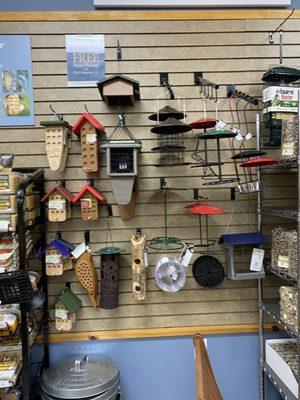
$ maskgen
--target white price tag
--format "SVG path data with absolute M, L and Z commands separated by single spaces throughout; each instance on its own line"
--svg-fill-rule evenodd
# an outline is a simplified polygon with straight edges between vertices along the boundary
M 243 139 L 243 137 L 239 132 L 235 137 L 234 139 L 237 141 L 242 141 Z
M 82 243 L 76 247 L 71 253 L 76 259 L 80 257 L 84 252 L 88 250 L 88 249 L 85 243 Z
M 232 132 L 238 135 L 240 133 L 240 129 L 236 127 L 232 129 Z
M 55 317 L 58 318 L 59 318 L 63 320 L 68 320 L 70 315 L 69 311 L 67 310 L 66 310 L 59 309 L 55 310 Z
M 0 231 L 5 232 L 7 232 L 9 229 L 9 221 L 0 221 Z
M 278 257 L 277 266 L 282 269 L 288 269 L 289 265 L 289 257 L 287 256 L 283 256 L 279 255 Z
M 224 129 L 226 125 L 226 122 L 222 120 L 219 120 L 216 124 L 216 129 Z
M 145 251 L 144 256 L 144 266 L 146 269 L 149 265 L 148 253 L 149 252 Z
M 264 256 L 265 250 L 258 248 L 254 248 L 252 254 L 251 262 L 250 266 L 250 270 L 253 271 L 260 272 L 262 271 L 263 263 Z
M 248 132 L 245 137 L 246 140 L 250 140 L 252 138 L 252 134 L 249 132 Z
M 97 138 L 96 134 L 87 134 L 86 136 L 86 140 L 87 144 L 92 144 L 96 143 Z
M 49 209 L 57 210 L 59 211 L 63 211 L 65 208 L 66 201 L 63 199 L 61 200 L 49 200 Z
M 51 264 L 60 264 L 62 258 L 61 255 L 57 255 L 55 254 L 47 255 L 46 253 L 46 257 L 45 259 L 46 263 Z
M 193 254 L 192 252 L 193 246 L 184 246 L 184 247 L 181 253 L 180 258 L 180 262 L 183 266 L 188 267 L 189 264 Z

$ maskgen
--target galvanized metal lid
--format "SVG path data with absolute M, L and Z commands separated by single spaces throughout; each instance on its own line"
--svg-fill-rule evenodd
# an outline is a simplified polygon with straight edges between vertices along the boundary
M 78 356 L 68 358 L 53 365 L 44 371 L 42 378 L 42 390 L 49 395 L 64 399 L 80 399 L 95 396 L 105 392 L 113 386 L 119 381 L 119 370 L 115 363 L 109 359 L 105 359 L 95 356 Z

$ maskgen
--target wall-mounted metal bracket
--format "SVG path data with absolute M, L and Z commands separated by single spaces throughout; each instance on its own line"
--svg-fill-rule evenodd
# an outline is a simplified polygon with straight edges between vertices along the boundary
M 175 97 L 174 93 L 169 83 L 169 74 L 167 73 L 160 73 L 160 85 L 166 87 L 169 93 L 171 101 L 175 99 Z
M 193 191 L 193 198 L 194 200 L 198 200 L 199 198 L 199 189 L 198 188 L 194 188 Z
M 236 89 L 235 85 L 231 84 L 227 84 L 229 85 L 226 85 L 226 92 L 227 98 L 228 98 L 232 97 L 233 93 L 237 90 Z
M 71 282 L 67 281 L 65 284 L 65 288 L 67 289 L 71 289 Z
M 108 203 L 106 207 L 107 209 L 107 216 L 109 217 L 113 216 L 112 206 L 109 204 Z
M 142 233 L 142 229 L 140 228 L 136 228 L 136 236 L 141 236 Z
M 230 199 L 232 200 L 236 200 L 236 189 L 235 187 L 231 187 L 230 190 Z
M 91 186 L 94 186 L 94 179 L 87 179 L 87 184 Z
M 194 72 L 194 85 L 198 85 L 197 86 L 201 84 L 201 82 L 200 84 L 201 78 L 203 78 L 203 73 L 201 72 Z
M 117 60 L 122 60 L 122 49 L 120 45 L 119 40 L 117 40 Z
M 84 231 L 84 242 L 87 246 L 90 242 L 90 231 Z
M 166 181 L 164 177 L 160 177 L 160 188 L 163 189 L 166 187 Z

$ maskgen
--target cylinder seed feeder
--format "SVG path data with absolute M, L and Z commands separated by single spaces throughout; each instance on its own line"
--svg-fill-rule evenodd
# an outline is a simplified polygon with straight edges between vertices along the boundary
M 159 154 L 159 162 L 155 166 L 175 166 L 189 164 L 184 162 L 184 148 L 185 150 L 183 134 L 192 130 L 191 126 L 181 121 L 185 116 L 183 112 L 179 111 L 174 108 L 169 106 L 166 106 L 147 117 L 151 120 L 157 121 L 157 125 L 151 129 L 151 132 L 157 134 L 157 146 L 150 150 Z
M 219 260 L 210 254 L 210 247 L 214 245 L 217 241 L 209 239 L 208 216 L 211 215 L 220 215 L 225 211 L 220 208 L 204 202 L 198 202 L 185 206 L 191 214 L 197 214 L 199 219 L 199 228 L 200 244 L 194 244 L 194 248 L 198 247 L 202 248 L 206 248 L 206 254 L 200 256 L 194 261 L 192 269 L 193 275 L 196 281 L 200 286 L 207 287 L 213 287 L 217 286 L 223 282 L 225 275 L 223 267 Z M 205 216 L 205 238 L 203 238 L 203 228 L 202 217 Z

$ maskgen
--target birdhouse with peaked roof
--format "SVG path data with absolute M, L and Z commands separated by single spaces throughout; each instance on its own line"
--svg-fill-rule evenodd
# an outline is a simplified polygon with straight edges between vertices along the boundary
M 91 114 L 84 112 L 81 116 L 77 121 L 73 127 L 73 131 L 79 139 L 81 143 L 82 165 L 84 172 L 97 172 L 99 168 L 98 139 L 100 134 L 105 134 L 105 129 L 100 122 L 97 121 Z
M 62 222 L 67 219 L 71 218 L 71 203 L 74 196 L 64 187 L 61 182 L 54 187 L 46 194 L 44 196 L 40 201 L 44 202 L 48 201 L 48 217 L 49 221 L 54 222 Z
M 46 272 L 47 276 L 53 276 L 62 275 L 65 270 L 72 269 L 71 252 L 76 247 L 72 244 L 59 238 L 55 238 L 48 244 L 42 249 L 39 255 L 40 259 L 45 254 Z
M 72 128 L 67 122 L 63 120 L 62 116 L 58 116 L 57 120 L 45 121 L 41 121 L 40 125 L 45 127 L 45 136 L 46 152 L 49 164 L 50 169 L 53 171 L 64 171 L 66 165 L 68 154 L 69 149 L 71 141 L 71 136 Z
M 98 89 L 101 95 L 103 101 L 109 106 L 134 106 L 136 100 L 140 100 L 140 93 L 139 82 L 133 79 L 127 77 L 123 75 L 116 75 L 109 77 L 102 80 L 97 83 Z
M 67 331 L 71 330 L 74 323 L 76 319 L 76 313 L 79 309 L 81 305 L 81 300 L 73 293 L 71 289 L 65 287 L 65 290 L 58 296 L 57 301 L 55 305 L 55 326 L 57 330 L 62 331 Z
M 99 217 L 99 211 L 98 202 L 105 202 L 105 197 L 93 187 L 92 181 L 88 181 L 88 182 L 81 190 L 77 195 L 75 195 L 72 201 L 74 205 L 80 200 L 82 220 L 85 221 L 97 220 Z

